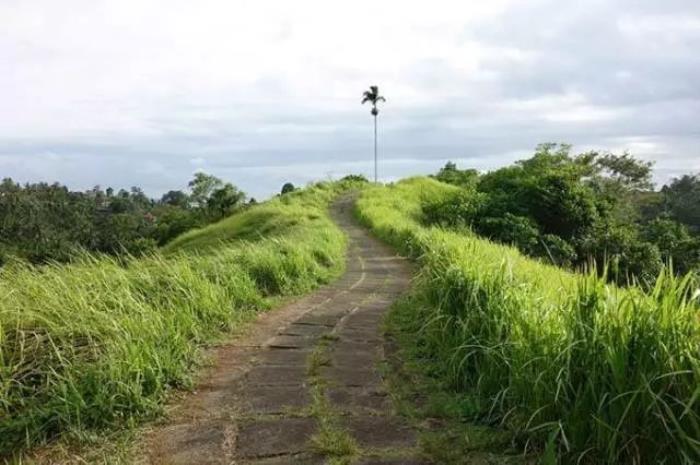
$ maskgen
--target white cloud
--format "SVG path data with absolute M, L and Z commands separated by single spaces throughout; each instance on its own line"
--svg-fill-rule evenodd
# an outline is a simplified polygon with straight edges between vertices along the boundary
M 577 5 L 550 0 L 516 1 L 361 1 L 349 2 L 248 0 L 52 1 L 4 0 L 0 5 L 0 173 L 24 180 L 59 180 L 77 188 L 104 184 L 143 184 L 149 192 L 184 186 L 194 167 L 213 171 L 261 195 L 275 191 L 286 174 L 304 180 L 324 176 L 327 171 L 362 169 L 371 157 L 371 122 L 367 107 L 359 106 L 359 96 L 366 86 L 377 82 L 388 99 L 380 117 L 382 159 L 387 177 L 432 170 L 447 158 L 460 158 L 480 166 L 511 162 L 511 153 L 523 153 L 546 140 L 565 140 L 584 146 L 625 148 L 649 154 L 644 146 L 624 145 L 624 140 L 653 140 L 659 168 L 670 172 L 682 159 L 689 168 L 697 167 L 700 60 L 700 7 L 696 0 L 641 1 L 584 0 Z

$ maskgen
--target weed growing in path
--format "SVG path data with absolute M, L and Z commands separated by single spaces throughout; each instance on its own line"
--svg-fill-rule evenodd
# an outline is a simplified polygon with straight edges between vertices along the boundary
M 327 398 L 325 382 L 320 373 L 321 368 L 329 364 L 328 346 L 334 337 L 323 337 L 308 358 L 307 372 L 310 378 L 312 399 L 312 412 L 318 423 L 318 431 L 311 439 L 311 447 L 314 452 L 330 459 L 332 465 L 347 465 L 359 454 L 359 447 L 354 438 L 344 429 L 340 426 L 337 416 Z

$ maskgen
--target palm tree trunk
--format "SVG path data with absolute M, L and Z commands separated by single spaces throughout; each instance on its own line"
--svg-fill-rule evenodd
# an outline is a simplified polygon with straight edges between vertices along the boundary
M 377 116 L 375 113 L 374 118 L 374 181 L 376 184 L 378 180 L 377 171 Z

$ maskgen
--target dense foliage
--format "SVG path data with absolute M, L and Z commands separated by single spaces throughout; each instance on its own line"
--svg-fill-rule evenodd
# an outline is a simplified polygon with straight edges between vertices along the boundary
M 435 204 L 450 208 L 458 197 L 465 203 L 486 201 L 465 195 L 464 190 L 425 177 L 401 182 L 391 187 L 374 187 L 364 190 L 357 206 L 358 216 L 380 236 L 417 260 L 421 267 L 412 298 L 397 308 L 403 330 L 412 335 L 411 342 L 427 372 L 474 398 L 462 406 L 464 418 L 502 424 L 514 432 L 523 447 L 534 447 L 543 454 L 543 463 L 641 465 L 662 463 L 688 465 L 700 462 L 700 326 L 698 296 L 689 278 L 662 271 L 647 292 L 635 286 L 620 288 L 594 273 L 578 274 L 525 257 L 514 248 L 490 242 L 465 229 L 453 230 L 425 224 L 424 207 L 434 214 Z M 561 189 L 551 188 L 562 184 L 551 180 L 544 182 L 573 210 L 568 218 L 549 218 L 551 225 L 546 233 L 561 238 L 575 236 L 584 225 L 570 220 L 599 214 L 594 201 L 592 207 L 581 184 L 567 184 Z M 541 235 L 537 218 L 522 212 L 504 211 L 500 220 L 514 238 L 526 237 L 533 231 Z M 504 170 L 484 182 L 499 181 L 503 198 L 510 199 L 509 189 L 522 189 L 521 171 L 527 169 L 521 166 Z M 477 198 L 490 194 L 476 191 Z M 470 203 L 463 211 L 472 212 Z
M 53 261 L 66 262 L 81 251 L 94 251 L 111 254 L 129 253 L 136 256 L 152 250 L 187 230 L 213 222 L 229 215 L 244 204 L 245 195 L 232 185 L 206 173 L 197 173 L 189 185 L 191 192 L 169 191 L 159 200 L 150 199 L 137 187 L 116 192 L 110 188 L 104 190 L 99 187 L 83 192 L 75 192 L 62 185 L 41 183 L 21 185 L 5 178 L 0 185 L 0 265 L 12 256 L 26 259 L 34 263 Z
M 304 292 L 338 274 L 343 266 L 345 238 L 327 214 L 328 203 L 341 191 L 354 185 L 349 182 L 314 185 L 250 207 L 224 220 L 194 231 L 187 238 L 171 243 L 165 253 L 149 254 L 142 258 L 83 255 L 67 264 L 50 263 L 39 268 L 22 262 L 9 263 L 0 273 L 0 455 L 34 444 L 63 433 L 132 423 L 156 411 L 169 388 L 188 384 L 197 346 L 219 332 L 238 327 L 279 296 Z
M 523 253 L 566 267 L 582 268 L 593 264 L 601 272 L 605 271 L 620 284 L 635 281 L 651 285 L 664 263 L 670 262 L 680 275 L 700 268 L 700 177 L 688 176 L 675 180 L 658 192 L 652 191 L 651 164 L 637 160 L 627 154 L 621 156 L 591 152 L 573 156 L 568 145 L 542 144 L 531 158 L 480 176 L 475 170 L 460 170 L 450 162 L 435 176 L 438 180 L 459 186 L 451 195 L 426 206 L 426 218 L 428 222 L 455 227 L 467 227 L 484 236 L 503 243 L 516 245 Z
M 296 190 L 295 186 L 290 182 L 286 182 L 288 183 L 283 184 L 280 194 L 283 195 L 292 192 Z

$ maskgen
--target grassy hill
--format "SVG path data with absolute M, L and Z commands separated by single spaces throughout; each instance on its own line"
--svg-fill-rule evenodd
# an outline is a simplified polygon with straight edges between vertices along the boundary
M 357 204 L 357 214 L 376 234 L 419 263 L 421 269 L 412 294 L 391 314 L 390 327 L 407 335 L 404 349 L 411 362 L 467 400 L 456 405 L 460 418 L 507 426 L 517 445 L 542 451 L 545 463 L 691 464 L 700 461 L 700 318 L 690 279 L 663 272 L 651 289 L 615 286 L 596 273 L 577 274 L 526 256 L 511 247 L 490 242 L 463 228 L 448 229 L 427 225 L 423 207 L 453 194 L 459 188 L 427 178 L 413 178 L 388 187 L 365 187 Z M 183 234 L 152 255 L 137 259 L 87 255 L 70 264 L 36 267 L 14 263 L 0 270 L 0 457 L 63 435 L 131 425 L 157 414 L 170 389 L 189 386 L 201 346 L 245 324 L 282 297 L 306 292 L 341 273 L 346 239 L 326 213 L 330 201 L 353 183 L 323 183 L 250 207 L 215 224 Z
M 392 320 L 400 332 L 411 335 L 407 352 L 431 375 L 471 398 L 462 408 L 462 417 L 507 425 L 521 442 L 544 450 L 544 463 L 563 463 L 652 464 L 658 463 L 689 464 L 700 461 L 700 311 L 689 278 L 679 278 L 668 272 L 661 273 L 651 291 L 617 287 L 596 274 L 575 274 L 527 257 L 511 247 L 492 243 L 469 232 L 426 226 L 422 206 L 451 194 L 457 188 L 428 178 L 415 178 L 387 187 L 374 187 L 364 190 L 357 206 L 357 215 L 382 238 L 417 260 L 422 267 L 413 296 L 395 311 Z
M 236 241 L 244 240 L 252 242 L 286 235 L 293 229 L 303 224 L 307 227 L 315 227 L 315 223 L 321 219 L 317 210 L 315 203 L 318 199 L 311 197 L 307 191 L 296 191 L 262 204 L 256 205 L 242 212 L 200 229 L 191 230 L 174 239 L 163 247 L 162 251 L 167 254 L 172 254 L 179 251 L 200 253 L 216 249 Z M 322 203 L 326 199 L 318 198 Z
M 328 202 L 349 185 L 323 183 L 252 207 L 218 223 L 177 238 L 160 252 L 141 259 L 124 259 L 87 255 L 68 265 L 50 265 L 38 268 L 26 265 L 5 266 L 0 275 L 0 455 L 41 443 L 64 433 L 132 424 L 157 412 L 169 389 L 190 384 L 190 375 L 197 362 L 198 347 L 225 331 L 235 330 L 280 297 L 305 292 L 341 273 L 344 262 L 345 237 L 328 217 Z

